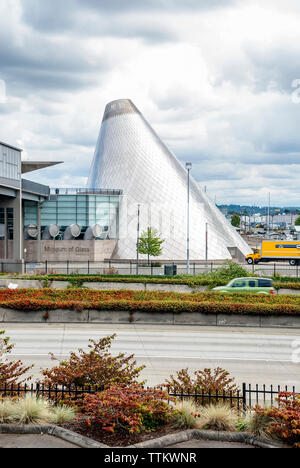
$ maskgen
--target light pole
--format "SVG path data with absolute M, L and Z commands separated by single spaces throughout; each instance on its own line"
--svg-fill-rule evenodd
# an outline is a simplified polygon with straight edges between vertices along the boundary
M 187 274 L 191 273 L 190 272 L 190 172 L 192 168 L 192 163 L 186 163 L 186 167 L 188 175 L 187 178 Z
M 208 262 L 208 223 L 206 223 L 206 227 L 205 244 L 205 256 L 206 266 Z
M 138 214 L 137 231 L 137 258 L 136 273 L 137 277 L 139 274 L 139 246 L 140 228 L 140 205 L 138 205 Z

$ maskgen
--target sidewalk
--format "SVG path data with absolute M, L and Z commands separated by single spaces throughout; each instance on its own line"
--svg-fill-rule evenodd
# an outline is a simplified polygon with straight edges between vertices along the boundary
M 78 448 L 78 447 L 70 443 L 64 441 L 55 437 L 48 435 L 20 435 L 4 434 L 0 434 L 0 448 L 44 448 Z

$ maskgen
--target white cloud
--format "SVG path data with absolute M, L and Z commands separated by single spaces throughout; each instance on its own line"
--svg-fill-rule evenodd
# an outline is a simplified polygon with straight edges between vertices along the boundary
M 166 1 L 160 9 L 156 0 L 144 7 L 120 10 L 112 8 L 116 3 L 85 2 L 70 0 L 51 4 L 41 1 L 2 0 L 0 7 L 0 80 L 6 80 L 8 99 L 0 104 L 0 139 L 24 147 L 25 157 L 65 161 L 65 165 L 32 175 L 33 179 L 56 186 L 72 186 L 85 185 L 104 109 L 107 102 L 120 98 L 131 98 L 158 133 L 183 162 L 190 158 L 194 164 L 193 174 L 202 186 L 207 185 L 209 193 L 220 202 L 257 203 L 265 204 L 267 195 L 271 190 L 273 203 L 300 206 L 300 194 L 298 189 L 300 141 L 298 126 L 300 107 L 292 99 L 292 82 L 300 77 L 300 61 L 298 52 L 300 8 L 297 2 L 264 1 L 208 2 L 215 9 L 195 8 L 200 2 L 191 2 L 183 9 L 178 2 Z

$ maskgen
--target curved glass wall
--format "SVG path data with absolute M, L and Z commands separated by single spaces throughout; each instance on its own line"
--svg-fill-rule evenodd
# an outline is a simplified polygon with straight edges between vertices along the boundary
M 64 231 L 66 227 L 73 224 L 77 224 L 81 227 L 83 232 L 89 227 L 97 224 L 101 226 L 104 232 L 108 233 L 107 238 L 114 239 L 118 239 L 119 221 L 119 215 L 120 195 L 109 196 L 89 194 L 59 194 L 51 196 L 49 200 L 41 204 L 41 226 L 45 227 L 55 223 Z M 37 225 L 38 216 L 36 203 L 28 201 L 24 201 L 24 227 L 32 224 Z

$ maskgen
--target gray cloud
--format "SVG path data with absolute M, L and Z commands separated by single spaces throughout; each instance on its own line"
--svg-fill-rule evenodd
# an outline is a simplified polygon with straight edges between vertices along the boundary
M 179 12 L 206 11 L 233 6 L 242 0 L 148 0 L 144 1 L 134 0 L 127 2 L 123 0 L 63 0 L 53 0 L 49 2 L 42 2 L 38 0 L 28 0 L 22 4 L 23 12 L 23 18 L 27 25 L 43 33 L 56 33 L 60 31 L 69 31 L 70 35 L 75 32 L 89 36 L 138 37 L 150 42 L 165 41 L 176 39 L 171 18 Z M 171 23 L 160 24 L 159 17 L 163 14 L 169 14 Z
M 241 31 L 240 25 L 245 23 L 246 6 L 255 4 L 267 14 L 272 8 L 272 0 L 266 0 L 267 7 L 261 6 L 265 2 L 249 1 L 151 0 L 147 1 L 101 0 L 25 0 L 3 0 L 0 6 L 0 79 L 6 79 L 8 101 L 0 106 L 0 139 L 24 147 L 31 158 L 46 160 L 65 160 L 64 165 L 31 175 L 33 179 L 55 186 L 85 185 L 105 104 L 111 100 L 123 97 L 131 98 L 174 153 L 184 162 L 193 161 L 193 174 L 202 186 L 207 185 L 213 199 L 216 193 L 218 201 L 244 203 L 253 200 L 265 200 L 269 190 L 277 203 L 300 204 L 300 190 L 298 182 L 300 171 L 300 135 L 298 127 L 300 106 L 293 104 L 291 82 L 300 76 L 300 63 L 297 45 L 300 33 L 278 34 L 274 24 L 270 35 L 268 29 L 274 18 L 269 14 L 264 28 L 260 27 L 255 38 L 251 31 Z M 1 7 L 12 3 L 21 5 L 22 16 Z M 295 1 L 289 13 L 300 13 Z M 274 0 L 277 12 L 283 8 L 279 0 Z M 273 39 L 265 42 L 265 36 Z

